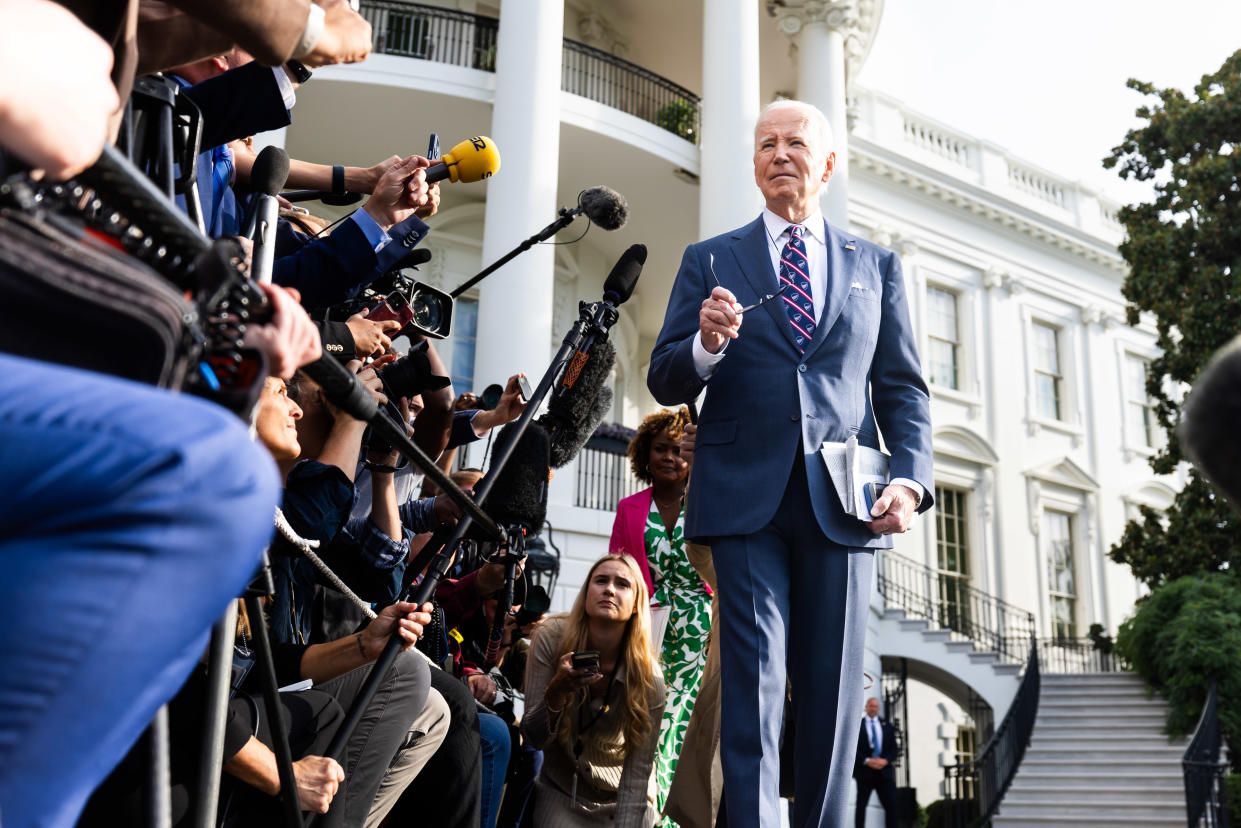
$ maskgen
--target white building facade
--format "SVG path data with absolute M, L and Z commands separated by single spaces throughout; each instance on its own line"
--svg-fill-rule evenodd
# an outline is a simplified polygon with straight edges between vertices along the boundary
M 294 158 L 366 166 L 389 155 L 424 151 L 427 132 L 438 131 L 446 148 L 469 135 L 488 134 L 501 150 L 502 170 L 485 184 L 443 186 L 443 205 L 425 245 L 435 254 L 421 278 L 450 290 L 548 223 L 586 187 L 605 183 L 628 197 L 631 220 L 612 234 L 593 227 L 577 244 L 539 245 L 485 280 L 458 304 L 454 337 L 441 344 L 458 389 L 478 390 L 519 370 L 538 377 L 577 314 L 577 300 L 599 298 L 603 279 L 623 249 L 640 241 L 651 250 L 644 274 L 612 335 L 618 351 L 613 420 L 632 427 L 657 407 L 645 389 L 646 368 L 682 251 L 691 242 L 749 222 L 762 206 L 750 172 L 753 123 L 762 104 L 781 96 L 808 99 L 828 114 L 836 131 L 838 172 L 822 202 L 828 220 L 900 253 L 925 372 L 932 392 L 937 506 L 897 546 L 935 613 L 965 614 L 981 627 L 1006 632 L 991 612 L 1002 605 L 1020 622 L 1005 628 L 1013 634 L 1080 639 L 1094 623 L 1113 634 L 1140 593 L 1134 578 L 1105 555 L 1139 505 L 1167 507 L 1181 481 L 1155 477 L 1146 462 L 1161 440 L 1143 387 L 1145 366 L 1154 353 L 1154 329 L 1125 325 L 1116 204 L 899 104 L 899 90 L 868 91 L 849 84 L 878 33 L 883 1 L 776 3 L 736 0 L 671 5 L 650 0 L 518 0 L 417 5 L 393 0 L 361 0 L 376 33 L 376 54 L 359 66 L 321 70 L 300 92 L 293 127 L 280 137 Z M 1016 667 L 990 672 L 953 667 L 963 648 L 897 634 L 889 596 L 875 590 L 867 672 L 875 679 L 904 660 L 911 678 L 907 707 L 910 780 L 923 804 L 939 798 L 940 764 L 953 761 L 974 696 L 986 701 L 997 723 L 1014 691 Z M 556 476 L 551 486 L 550 537 L 562 557 L 553 606 L 566 608 L 590 563 L 606 550 L 616 498 L 635 489 L 624 462 L 601 442 Z M 587 228 L 582 218 L 556 241 L 570 241 Z

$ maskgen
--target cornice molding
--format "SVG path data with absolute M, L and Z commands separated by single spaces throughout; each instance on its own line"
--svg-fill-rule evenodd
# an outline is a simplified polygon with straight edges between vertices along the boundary
M 1117 273 L 1127 273 L 1127 266 L 1123 259 L 1108 242 L 1088 236 L 1075 228 L 1056 228 L 1053 219 L 1044 217 L 1019 205 L 1002 203 L 1002 198 L 966 182 L 946 180 L 942 175 L 917 169 L 917 162 L 902 158 L 888 160 L 860 146 L 858 141 L 850 141 L 849 158 L 852 174 L 864 170 L 914 191 L 923 193 L 972 214 L 982 217 L 1003 227 L 1058 248 L 1093 263 L 1101 265 Z

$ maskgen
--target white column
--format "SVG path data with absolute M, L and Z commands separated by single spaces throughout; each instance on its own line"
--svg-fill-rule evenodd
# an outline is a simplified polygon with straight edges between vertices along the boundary
M 703 68 L 701 130 L 700 237 L 707 238 L 743 225 L 754 219 L 761 209 L 761 200 L 752 176 L 753 130 L 759 109 L 759 21 L 760 5 L 752 0 L 710 0 L 703 3 Z
M 527 0 L 502 7 L 497 47 L 495 99 L 490 137 L 494 140 L 503 160 L 500 172 L 488 182 L 481 263 L 490 264 L 556 216 L 559 145 L 559 107 L 563 29 L 563 0 Z M 538 244 L 481 282 L 474 373 L 476 385 L 481 387 L 522 371 L 537 379 L 546 368 L 550 354 L 547 333 L 553 321 L 554 247 Z
M 830 223 L 840 228 L 848 227 L 848 170 L 847 63 L 850 47 L 856 50 L 860 35 L 859 11 L 853 0 L 844 0 L 830 4 L 818 3 L 784 11 L 779 24 L 782 31 L 791 36 L 799 33 L 798 44 L 798 98 L 814 105 L 824 112 L 831 124 L 834 136 L 835 170 L 833 177 L 820 199 L 824 214 Z

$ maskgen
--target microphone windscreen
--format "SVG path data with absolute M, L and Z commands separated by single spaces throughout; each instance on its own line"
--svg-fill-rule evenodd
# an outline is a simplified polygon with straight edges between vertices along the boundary
M 626 223 L 628 216 L 628 206 L 623 196 L 606 186 L 596 186 L 583 191 L 579 198 L 579 205 L 582 210 L 593 223 L 608 231 L 619 229 Z
M 250 179 L 250 186 L 255 192 L 271 195 L 277 195 L 285 184 L 289 174 L 289 156 L 284 149 L 273 146 L 268 146 L 261 151 L 252 165 Z
M 446 167 L 446 175 L 441 174 L 433 180 L 440 180 L 446 176 L 453 182 L 473 183 L 490 177 L 499 171 L 501 164 L 499 152 L 494 142 L 487 136 L 477 136 L 460 142 L 439 160 Z M 428 172 L 428 181 L 432 181 L 432 175 Z M 432 170 L 440 165 L 433 164 Z
M 632 295 L 647 257 L 647 247 L 642 244 L 633 244 L 625 251 L 615 265 L 605 281 L 603 291 L 604 301 L 611 301 L 616 307 L 627 301 Z
M 552 468 L 561 468 L 571 462 L 579 453 L 611 410 L 614 395 L 611 388 L 605 386 L 599 392 L 583 420 L 559 425 L 551 431 L 550 461 Z M 543 416 L 539 421 L 549 420 L 548 414 Z
M 554 456 L 552 460 L 553 467 L 560 467 L 569 462 L 594 431 L 598 421 L 591 424 L 600 397 L 615 361 L 615 348 L 607 339 L 601 338 L 591 345 L 583 363 L 580 356 L 574 359 L 560 384 L 556 386 L 549 402 L 547 412 L 538 420 L 551 431 Z
M 1179 430 L 1179 436 L 1190 458 L 1201 472 L 1241 511 L 1241 440 L 1238 436 L 1237 423 L 1241 421 L 1241 337 L 1238 337 L 1218 352 L 1197 379 L 1185 404 Z
M 549 468 L 550 439 L 547 431 L 536 422 L 530 422 L 505 465 L 496 476 L 483 506 L 487 513 L 500 525 L 520 525 L 526 529 L 528 538 L 540 532 L 546 517 Z M 499 457 L 512 441 L 515 433 L 515 423 L 510 423 L 501 430 L 492 451 L 492 457 Z

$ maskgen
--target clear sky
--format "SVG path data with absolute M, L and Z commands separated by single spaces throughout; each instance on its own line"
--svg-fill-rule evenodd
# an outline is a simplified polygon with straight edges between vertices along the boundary
M 1042 168 L 1126 200 L 1142 198 L 1145 191 L 1126 184 L 1099 163 L 1137 121 L 1133 114 L 1143 98 L 1123 85 L 1128 77 L 1188 90 L 1241 46 L 1241 3 L 1236 0 L 1041 0 L 885 0 L 884 14 L 870 55 L 857 80 L 861 85 L 892 96 L 943 123 L 996 144 Z

